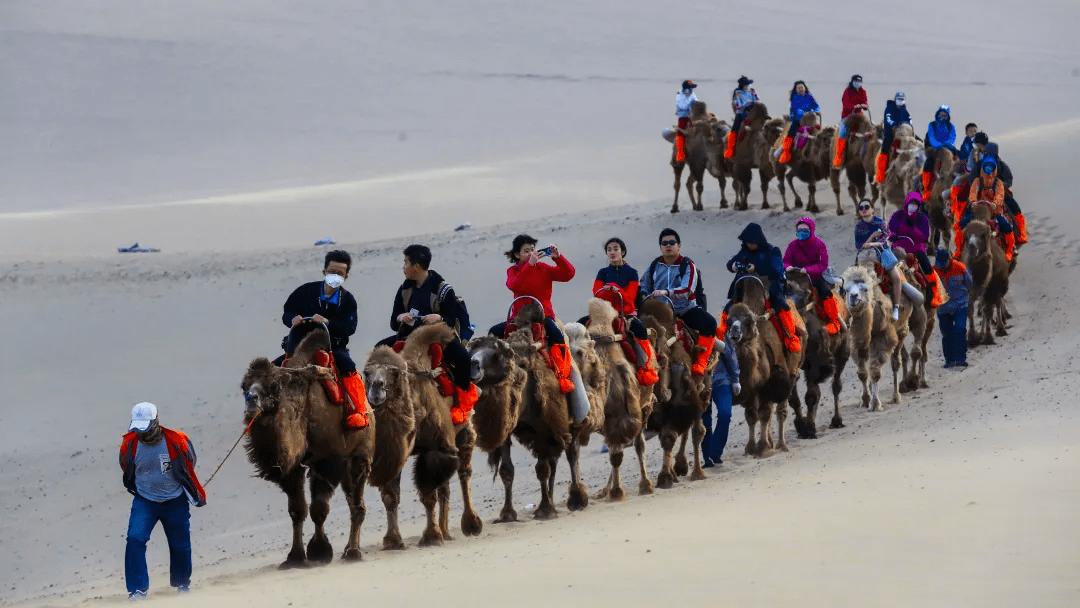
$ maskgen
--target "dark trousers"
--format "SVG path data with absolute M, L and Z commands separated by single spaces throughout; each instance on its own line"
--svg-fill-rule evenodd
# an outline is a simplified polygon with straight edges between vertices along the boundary
M 702 336 L 715 337 L 718 325 L 716 318 L 700 307 L 695 306 L 678 315 L 677 313 L 677 317 L 683 320 L 684 324 L 698 332 Z
M 796 135 L 800 126 L 800 121 L 792 119 L 789 128 L 787 132 L 787 137 L 792 138 Z
M 546 337 L 546 341 L 548 346 L 555 344 L 565 344 L 565 337 L 553 318 L 549 317 L 545 317 L 544 322 Z M 492 326 L 489 330 L 489 334 L 502 338 L 505 334 L 507 323 L 503 322 Z
M 894 136 L 893 129 L 887 127 L 883 132 L 882 146 L 881 147 L 880 153 L 888 155 L 891 153 L 891 147 L 893 142 Z
M 1022 211 L 1014 197 L 1009 193 L 1007 192 L 1004 198 L 1004 203 L 1008 210 L 1014 216 L 1022 214 Z
M 823 301 L 832 297 L 831 285 L 822 278 L 812 280 L 812 284 L 817 291 L 819 299 Z
M 637 340 L 644 340 L 648 338 L 647 331 L 642 322 L 635 316 L 627 317 L 629 333 Z M 579 319 L 578 323 L 585 325 L 590 321 L 590 317 L 586 316 Z
M 712 423 L 712 407 L 708 407 L 702 414 L 702 418 L 705 429 L 705 434 L 702 444 L 702 450 L 705 458 L 719 465 L 728 438 L 729 428 L 732 415 L 732 394 L 730 384 L 715 382 L 712 385 L 712 403 L 716 409 L 716 425 L 714 430 Z
M 928 275 L 932 270 L 932 266 L 924 249 L 919 249 L 913 252 L 918 262 L 920 269 L 924 275 Z
M 343 376 L 356 372 L 356 365 L 347 349 L 336 349 L 331 351 L 339 374 Z M 284 362 L 286 355 L 282 354 L 272 362 L 276 365 L 280 367 Z
M 471 382 L 471 359 L 467 350 L 458 338 L 454 338 L 443 350 L 443 357 L 446 362 L 455 386 L 463 390 L 468 390 Z M 387 346 L 392 347 L 396 342 L 407 339 L 395 334 L 377 342 L 375 346 Z
M 149 578 L 146 561 L 146 545 L 156 524 L 160 521 L 166 535 L 170 551 L 170 584 L 174 587 L 190 585 L 192 566 L 190 534 L 190 517 L 189 504 L 185 495 L 160 503 L 136 495 L 133 500 L 130 514 L 125 555 L 125 577 L 128 592 L 149 590 Z
M 968 311 L 966 304 L 951 312 L 938 311 L 939 325 L 942 337 L 942 348 L 946 364 L 966 363 L 967 344 L 966 335 Z
M 732 132 L 738 134 L 740 128 L 742 123 L 746 117 L 745 112 L 737 112 L 734 118 L 734 122 L 732 128 Z

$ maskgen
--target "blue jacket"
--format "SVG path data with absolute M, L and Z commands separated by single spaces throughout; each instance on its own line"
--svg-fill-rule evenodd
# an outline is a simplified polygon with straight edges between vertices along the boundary
M 936 270 L 943 280 L 946 293 L 950 299 L 938 308 L 938 314 L 957 314 L 962 307 L 967 307 L 969 290 L 972 284 L 972 277 L 965 265 L 955 260 L 951 260 L 948 268 L 944 270 L 940 269 Z
M 973 150 L 974 142 L 973 143 L 974 136 L 970 137 L 965 137 L 959 150 L 959 155 L 960 159 L 964 161 L 968 161 L 970 157 L 971 151 Z
M 886 134 L 890 135 L 895 127 L 900 124 L 911 124 L 911 117 L 906 106 L 897 106 L 894 100 L 889 100 L 886 105 L 883 124 Z
M 794 94 L 791 98 L 790 116 L 793 122 L 799 121 L 805 112 L 820 112 L 820 106 L 808 91 L 805 95 Z
M 935 120 L 930 122 L 928 126 L 926 141 L 932 148 L 936 150 L 944 146 L 953 146 L 956 138 L 956 130 L 951 121 L 951 116 L 948 106 L 944 105 L 939 108 L 935 114 Z M 948 116 L 944 122 L 938 122 L 936 118 L 942 111 Z
M 721 354 L 718 365 L 716 365 L 712 379 L 712 385 L 731 385 L 739 382 L 740 370 L 737 355 L 733 345 L 730 341 L 724 340 L 725 347 Z

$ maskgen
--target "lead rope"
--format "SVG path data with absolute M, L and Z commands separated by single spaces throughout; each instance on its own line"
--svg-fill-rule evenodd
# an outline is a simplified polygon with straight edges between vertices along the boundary
M 204 485 L 205 488 L 210 484 L 225 462 L 233 452 L 243 437 L 249 434 L 252 425 L 261 413 L 263 411 L 261 407 L 258 407 L 256 412 L 253 416 L 251 420 L 245 428 L 244 432 L 238 438 L 232 447 L 212 474 Z

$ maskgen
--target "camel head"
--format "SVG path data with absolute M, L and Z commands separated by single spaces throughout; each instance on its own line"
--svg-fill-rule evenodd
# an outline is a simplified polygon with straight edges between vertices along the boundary
M 728 329 L 724 339 L 737 346 L 748 344 L 757 338 L 757 315 L 747 306 L 740 302 L 732 305 L 728 312 Z
M 579 367 L 583 367 L 585 362 L 589 356 L 589 352 L 593 350 L 596 342 L 591 338 L 589 331 L 585 326 L 579 323 L 569 323 L 564 326 L 566 341 L 572 356 Z
M 507 377 L 515 365 L 514 360 L 514 353 L 507 342 L 494 336 L 481 336 L 470 341 L 467 347 L 470 354 L 471 364 L 470 376 L 474 383 L 484 380 L 492 384 L 497 384 Z
M 973 220 L 964 228 L 965 242 L 963 254 L 966 263 L 970 260 L 978 259 L 985 256 L 989 251 L 989 242 L 991 237 L 991 233 L 989 227 L 985 222 L 978 220 Z
M 298 368 L 280 368 L 264 357 L 258 357 L 251 362 L 241 384 L 241 388 L 245 401 L 245 417 L 249 422 L 258 410 L 267 413 L 275 413 L 291 395 L 304 394 L 312 381 L 319 379 L 325 371 L 310 365 Z
M 855 311 L 872 304 L 875 285 L 875 281 L 866 268 L 861 266 L 852 266 L 843 273 L 843 283 L 842 292 L 845 303 L 850 310 Z
M 370 354 L 363 370 L 363 375 L 367 399 L 375 411 L 390 401 L 409 392 L 408 366 L 404 358 L 387 346 L 378 346 Z

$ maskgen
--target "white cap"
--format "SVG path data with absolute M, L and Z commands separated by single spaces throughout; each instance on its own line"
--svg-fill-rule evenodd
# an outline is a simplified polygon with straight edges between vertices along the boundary
M 158 415 L 157 409 L 154 404 L 147 402 L 142 402 L 135 405 L 132 410 L 131 419 L 131 423 L 129 427 L 129 431 L 133 430 L 140 432 L 146 431 Z

